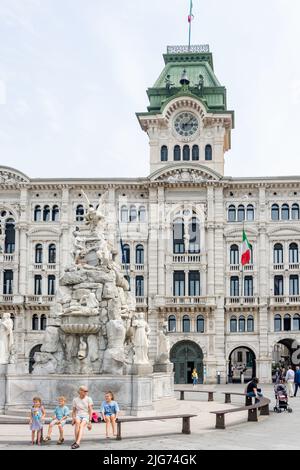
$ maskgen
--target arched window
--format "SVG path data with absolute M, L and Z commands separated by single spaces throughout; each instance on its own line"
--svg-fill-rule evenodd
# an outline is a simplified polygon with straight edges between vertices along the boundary
M 245 332 L 246 328 L 246 323 L 245 318 L 244 316 L 240 316 L 239 319 L 239 332 Z
M 192 150 L 192 160 L 194 161 L 198 161 L 199 159 L 199 146 L 197 145 L 193 145 Z
M 54 244 L 50 244 L 48 248 L 48 263 L 51 264 L 55 264 L 56 262 L 56 245 Z
M 232 276 L 230 279 L 230 296 L 233 297 L 238 297 L 239 295 L 239 277 L 235 276 Z
M 254 317 L 251 315 L 247 317 L 247 331 L 250 332 L 254 332 Z
M 122 248 L 122 263 L 125 264 L 130 264 L 130 248 L 128 244 L 124 244 Z
M 299 256 L 298 245 L 295 243 L 291 243 L 289 246 L 289 263 L 292 264 L 297 264 L 299 261 Z
M 35 247 L 35 263 L 38 264 L 42 264 L 43 262 L 43 248 L 42 244 L 37 244 Z
M 293 318 L 293 330 L 296 331 L 300 331 L 300 316 L 299 314 L 295 314 Z
M 206 144 L 205 151 L 205 160 L 207 161 L 211 161 L 212 159 L 212 147 L 209 143 L 207 146 Z
M 143 245 L 137 245 L 136 248 L 136 264 L 140 264 L 143 265 L 144 263 L 144 249 Z
M 77 222 L 81 222 L 84 221 L 84 209 L 83 205 L 77 205 L 76 210 L 76 220 Z
M 234 205 L 230 205 L 228 209 L 228 221 L 231 222 L 235 222 L 236 220 L 236 207 Z
M 293 204 L 292 207 L 292 219 L 295 220 L 299 220 L 300 217 L 299 206 L 298 204 Z
M 181 159 L 181 150 L 179 145 L 176 145 L 174 148 L 174 161 L 180 161 Z
M 39 330 L 39 318 L 37 314 L 34 314 L 32 317 L 32 330 L 36 331 Z
M 237 332 L 237 318 L 234 316 L 233 315 L 230 319 L 230 332 L 235 333 Z
M 52 221 L 59 221 L 59 207 L 56 205 L 54 205 L 52 209 Z
M 46 331 L 47 323 L 47 318 L 45 314 L 43 314 L 42 316 L 41 314 L 40 325 L 40 329 L 44 331 L 45 329 Z
M 280 296 L 284 295 L 284 284 L 283 277 L 282 275 L 278 275 L 274 277 L 274 295 L 276 296 Z
M 238 222 L 241 222 L 245 220 L 245 207 L 243 205 L 239 205 L 238 208 Z
M 203 316 L 201 315 L 200 314 L 197 318 L 197 332 L 200 333 L 204 333 L 205 329 L 205 321 Z
M 289 206 L 288 204 L 283 204 L 281 208 L 281 219 L 284 220 L 289 220 L 290 213 Z
M 10 253 L 8 254 L 14 253 L 15 249 L 15 224 L 14 220 L 10 218 L 6 220 L 5 227 L 5 241 L 4 245 L 5 253 Z
M 56 280 L 55 275 L 49 275 L 48 278 L 48 295 L 51 296 L 55 295 L 55 286 Z
M 34 295 L 42 295 L 42 276 L 40 275 L 35 275 L 34 278 Z
M 168 161 L 168 150 L 167 146 L 163 145 L 161 148 L 161 161 L 164 162 Z
M 190 223 L 189 224 L 189 253 L 193 254 L 197 254 L 200 253 L 200 230 L 199 223 L 196 217 L 193 217 Z
M 176 317 L 174 315 L 170 315 L 168 318 L 168 331 L 171 332 L 176 332 Z
M 239 265 L 240 261 L 239 256 L 239 247 L 235 244 L 230 247 L 230 265 Z
M 146 210 L 144 206 L 141 206 L 139 209 L 138 213 L 139 219 L 139 221 L 143 223 L 144 222 L 146 221 Z
M 43 214 L 43 221 L 47 221 L 46 222 L 50 221 L 50 216 L 51 212 L 50 210 L 50 206 L 46 205 L 45 207 L 44 205 Z
M 180 254 L 185 252 L 184 235 L 184 224 L 183 219 L 176 219 L 173 224 L 173 253 L 176 254 Z
M 143 297 L 144 295 L 144 277 L 142 276 L 137 276 L 136 279 L 136 296 L 139 297 Z
M 29 373 L 30 375 L 33 371 L 35 362 L 34 357 L 36 352 L 40 352 L 41 350 L 42 345 L 40 344 L 32 348 L 29 355 Z
M 288 314 L 287 313 L 284 317 L 283 322 L 283 327 L 284 331 L 291 331 L 291 316 Z
M 281 315 L 277 314 L 276 316 L 275 314 L 274 321 L 274 331 L 276 332 L 280 332 L 282 329 L 282 320 Z
M 185 333 L 189 333 L 190 331 L 190 319 L 188 315 L 184 315 L 182 321 L 182 331 Z
M 252 205 L 248 205 L 247 208 L 247 221 L 254 221 L 254 206 Z
M 121 222 L 126 223 L 129 221 L 129 215 L 128 208 L 126 206 L 122 206 L 121 211 Z
M 183 150 L 183 161 L 189 161 L 190 159 L 190 149 L 189 145 L 184 145 Z
M 292 296 L 298 296 L 299 294 L 299 276 L 297 275 L 290 275 L 289 280 L 289 294 Z
M 271 217 L 273 221 L 278 221 L 279 219 L 279 208 L 278 204 L 273 204 L 272 206 L 271 213 Z
M 42 213 L 41 206 L 37 205 L 36 207 L 35 205 L 34 212 L 34 221 L 38 222 L 41 221 L 42 215 Z
M 131 206 L 130 209 L 130 217 L 129 215 L 130 222 L 136 222 L 137 220 L 137 211 L 135 206 Z
M 283 248 L 282 244 L 278 243 L 274 245 L 273 260 L 274 264 L 282 264 L 283 262 Z

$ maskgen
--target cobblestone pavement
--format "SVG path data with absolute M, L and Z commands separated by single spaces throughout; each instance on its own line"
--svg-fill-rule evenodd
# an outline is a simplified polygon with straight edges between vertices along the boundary
M 256 449 L 300 449 L 300 397 L 290 399 L 290 406 L 294 409 L 292 414 L 285 413 L 279 414 L 273 413 L 274 399 L 273 386 L 263 386 L 264 394 L 272 399 L 271 413 L 270 417 L 260 417 L 258 423 L 247 423 L 247 412 L 235 413 L 226 417 L 227 430 L 214 430 L 215 416 L 209 413 L 211 411 L 237 405 L 243 403 L 243 397 L 235 397 L 232 405 L 224 405 L 224 396 L 218 392 L 225 390 L 241 391 L 243 387 L 239 385 L 213 386 L 217 391 L 214 402 L 208 404 L 205 394 L 187 394 L 187 400 L 181 401 L 175 400 L 157 407 L 156 412 L 168 414 L 191 412 L 198 415 L 191 420 L 192 435 L 181 435 L 181 420 L 128 423 L 123 424 L 123 434 L 124 438 L 121 442 L 114 439 L 104 439 L 104 424 L 94 425 L 92 431 L 86 431 L 81 449 L 104 450 L 157 450 L 175 450 Z M 26 449 L 30 450 L 34 449 L 29 445 L 30 437 L 30 432 L 27 425 L 10 425 L 0 425 L 0 450 Z M 40 447 L 35 446 L 34 450 L 68 450 L 72 441 L 72 425 L 66 425 L 65 430 L 66 443 L 62 446 L 56 446 L 56 435 L 53 435 L 53 441 Z

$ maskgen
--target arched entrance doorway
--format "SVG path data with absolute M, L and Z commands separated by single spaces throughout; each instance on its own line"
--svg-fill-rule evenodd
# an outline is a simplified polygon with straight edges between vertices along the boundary
M 250 381 L 254 377 L 256 376 L 256 358 L 255 354 L 251 348 L 244 346 L 235 348 L 229 355 L 228 380 L 229 383 L 241 383 Z
M 31 350 L 29 354 L 29 374 L 31 374 L 33 372 L 33 368 L 35 363 L 34 358 L 34 356 L 36 352 L 40 352 L 41 350 L 42 345 L 40 344 L 35 346 L 31 349 Z
M 294 366 L 299 365 L 300 357 L 299 343 L 295 340 L 290 338 L 286 338 L 277 342 L 274 346 L 272 354 L 273 376 L 275 371 L 278 367 L 282 367 L 286 368 L 291 365 Z
M 203 383 L 203 353 L 201 348 L 195 343 L 191 341 L 182 341 L 175 344 L 172 348 L 170 354 L 170 360 L 174 365 L 174 369 L 175 377 L 174 379 L 176 384 L 185 384 L 192 383 L 192 379 L 191 375 L 194 368 L 198 369 L 197 370 L 199 379 L 199 383 Z

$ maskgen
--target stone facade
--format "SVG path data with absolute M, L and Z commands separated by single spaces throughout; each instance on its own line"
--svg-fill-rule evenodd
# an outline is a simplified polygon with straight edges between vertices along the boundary
M 141 128 L 149 135 L 151 173 L 149 177 L 134 179 L 123 178 L 105 179 L 33 179 L 12 168 L 0 167 L 0 221 L 1 225 L 0 282 L 1 287 L 0 304 L 1 313 L 10 312 L 14 318 L 15 358 L 18 375 L 31 371 L 34 352 L 39 350 L 59 278 L 72 259 L 74 229 L 84 224 L 83 210 L 87 209 L 83 191 L 95 206 L 101 194 L 107 191 L 106 210 L 108 215 L 107 239 L 119 250 L 124 274 L 130 279 L 131 289 L 136 295 L 137 310 L 144 312 L 150 327 L 150 358 L 155 361 L 159 350 L 158 337 L 164 322 L 168 321 L 171 358 L 175 364 L 175 380 L 182 382 L 190 381 L 190 367 L 197 366 L 204 381 L 214 383 L 219 375 L 222 382 L 227 381 L 233 366 L 236 374 L 245 365 L 246 375 L 255 372 L 262 381 L 271 381 L 272 363 L 290 359 L 294 340 L 300 340 L 299 250 L 300 242 L 300 177 L 231 178 L 224 175 L 224 154 L 230 147 L 230 134 L 233 127 L 233 112 L 226 110 L 226 92 L 214 75 L 211 54 L 182 53 L 165 55 L 166 66 L 155 86 L 147 91 L 151 102 L 147 113 L 138 113 Z M 240 262 L 242 232 L 244 228 L 253 248 L 253 260 L 242 269 Z M 204 76 L 204 87 L 200 90 L 189 80 L 177 83 L 184 67 L 190 77 Z M 168 73 L 174 86 L 166 89 L 165 80 Z

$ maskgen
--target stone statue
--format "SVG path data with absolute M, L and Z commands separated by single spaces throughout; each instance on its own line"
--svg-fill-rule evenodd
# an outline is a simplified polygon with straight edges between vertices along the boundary
M 150 329 L 148 324 L 145 320 L 143 311 L 135 314 L 132 324 L 134 332 L 133 340 L 134 350 L 134 364 L 149 364 L 148 352 L 149 346 L 149 341 L 148 337 L 150 333 Z
M 10 363 L 13 352 L 14 339 L 13 338 L 13 322 L 10 316 L 10 313 L 4 312 L 2 321 L 0 319 L 0 364 L 6 364 Z
M 158 345 L 158 353 L 157 362 L 161 364 L 169 364 L 170 362 L 169 358 L 170 350 L 170 343 L 168 335 L 168 323 L 169 322 L 165 321 L 162 326 L 162 327 L 159 332 Z
M 85 359 L 87 356 L 87 344 L 84 339 L 83 337 L 80 337 L 79 343 L 78 358 L 81 360 Z
M 204 82 L 204 78 L 202 74 L 200 74 L 199 77 L 199 81 L 196 85 L 197 90 L 198 89 L 200 96 L 203 96 Z
M 126 330 L 122 320 L 118 319 L 116 320 L 111 320 L 106 324 L 107 338 L 108 342 L 106 351 L 104 352 L 103 365 L 103 373 L 107 374 L 118 375 L 123 375 L 123 368 L 125 361 L 125 356 L 124 345 L 126 333 Z
M 57 369 L 57 361 L 54 356 L 53 354 L 46 352 L 36 352 L 34 356 L 34 359 L 35 363 L 33 367 L 33 374 L 36 375 L 41 375 L 54 374 L 58 372 Z
M 175 84 L 171 82 L 171 76 L 168 74 L 165 79 L 166 88 L 169 92 L 173 86 L 174 87 Z

